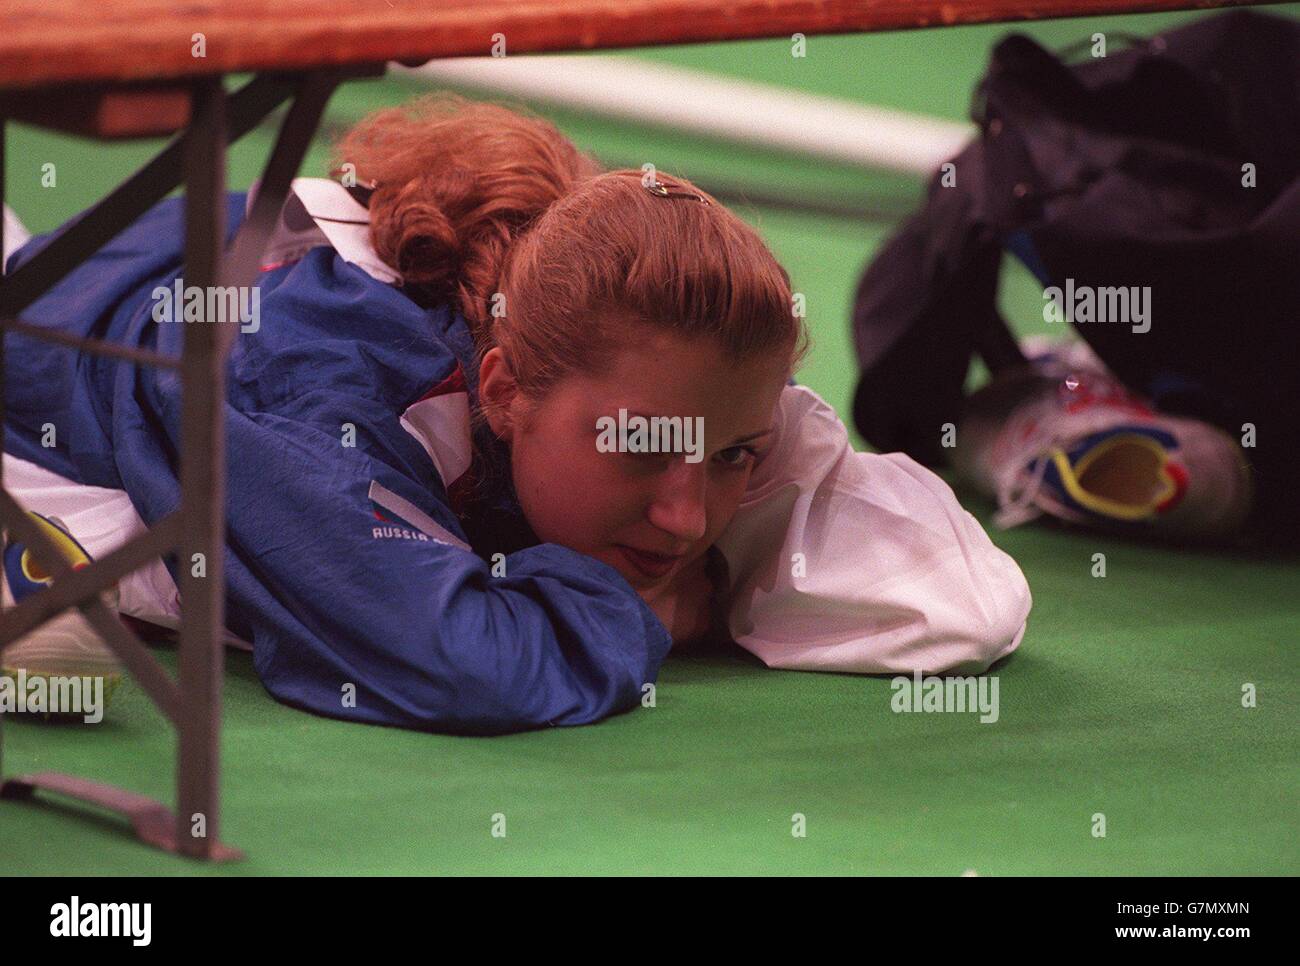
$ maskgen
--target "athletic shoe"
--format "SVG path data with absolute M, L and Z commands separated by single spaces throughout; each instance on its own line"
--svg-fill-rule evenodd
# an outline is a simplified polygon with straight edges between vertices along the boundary
M 1046 344 L 1025 339 L 1029 366 L 1001 373 L 970 399 L 958 431 L 953 463 L 960 477 L 998 502 L 995 524 L 1008 528 L 1045 514 L 1073 523 L 1170 537 L 1183 541 L 1222 541 L 1238 534 L 1250 510 L 1253 492 L 1250 468 L 1239 446 L 1227 433 L 1205 422 L 1157 413 L 1148 402 L 1125 389 L 1082 342 Z
M 17 681 L 20 672 L 24 672 L 27 682 L 40 678 L 56 677 L 102 677 L 105 707 L 122 677 L 122 664 L 78 610 L 72 609 L 53 617 L 0 652 L 0 675 Z M 46 572 L 22 543 L 5 541 L 4 550 L 4 580 L 0 582 L 0 602 L 7 610 L 53 582 L 53 576 Z M 29 516 L 55 544 L 74 570 L 92 563 L 92 558 L 60 520 L 29 511 Z M 116 616 L 118 599 L 117 587 L 101 593 L 101 599 Z

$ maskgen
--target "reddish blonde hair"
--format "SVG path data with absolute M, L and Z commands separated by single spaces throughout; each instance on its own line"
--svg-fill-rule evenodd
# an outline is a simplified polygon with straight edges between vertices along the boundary
M 604 171 L 548 121 L 519 106 L 473 101 L 443 92 L 370 115 L 349 131 L 335 149 L 335 174 L 350 161 L 360 182 L 377 184 L 370 201 L 372 242 L 378 255 L 402 274 L 409 294 L 425 305 L 452 303 L 468 321 L 479 357 L 499 344 L 527 401 L 540 402 L 549 388 L 572 372 L 599 373 L 641 325 L 671 331 L 687 338 L 711 337 L 738 361 L 776 350 L 789 351 L 792 375 L 811 346 L 806 328 L 793 312 L 790 278 L 751 226 L 682 178 L 660 176 L 671 187 L 704 195 L 710 203 L 652 196 L 642 185 L 643 172 L 631 169 Z

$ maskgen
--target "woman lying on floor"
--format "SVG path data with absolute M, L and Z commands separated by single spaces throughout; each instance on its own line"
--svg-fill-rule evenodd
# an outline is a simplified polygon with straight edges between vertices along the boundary
M 708 640 L 734 641 L 771 667 L 865 673 L 981 671 L 1019 645 L 1031 599 L 1023 576 L 937 477 L 904 456 L 854 453 L 837 413 L 792 377 L 808 347 L 787 275 L 751 227 L 686 181 L 629 170 L 603 172 L 547 122 L 503 107 L 442 96 L 368 117 L 339 145 L 337 174 L 355 172 L 358 188 L 323 179 L 297 179 L 257 280 L 256 319 L 234 336 L 228 382 L 227 630 L 252 644 L 257 674 L 278 700 L 336 718 L 455 732 L 488 733 L 591 722 L 636 706 L 670 649 Z M 99 556 L 179 506 L 180 390 L 178 375 L 12 336 L 7 341 L 5 484 L 29 510 L 56 516 L 91 556 Z M 164 200 L 28 309 L 26 321 L 179 355 L 186 321 L 159 308 L 174 296 L 183 261 L 183 202 Z M 121 612 L 166 625 L 180 614 L 173 574 L 157 563 L 120 584 Z M 704 431 L 691 452 L 645 452 L 630 434 L 610 453 L 608 426 L 639 416 L 679 417 Z M 7 650 L 2 664 L 36 673 L 56 663 L 34 634 Z M 62 666 L 112 661 L 86 633 Z M 11 272 L 51 239 L 42 235 L 7 260 Z M 231 235 L 246 211 L 245 195 L 230 194 Z

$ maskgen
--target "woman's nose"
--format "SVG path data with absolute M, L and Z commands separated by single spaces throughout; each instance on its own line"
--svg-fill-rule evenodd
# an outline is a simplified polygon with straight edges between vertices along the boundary
M 683 544 L 696 542 L 703 537 L 707 529 L 706 495 L 707 475 L 704 463 L 690 464 L 683 458 L 672 460 L 669 467 L 660 477 L 648 514 L 649 520 L 656 527 L 670 534 Z

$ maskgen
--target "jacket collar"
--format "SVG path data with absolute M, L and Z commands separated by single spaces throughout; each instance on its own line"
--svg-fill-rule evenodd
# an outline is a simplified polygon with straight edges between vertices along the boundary
M 298 178 L 293 180 L 279 220 L 268 241 L 262 260 L 262 271 L 300 259 L 309 249 L 323 245 L 332 247 L 345 261 L 358 267 L 377 280 L 399 286 L 403 283 L 401 275 L 378 256 L 370 241 L 369 211 L 363 202 L 369 196 L 357 194 L 335 181 L 321 178 Z M 248 192 L 248 206 L 250 210 L 257 188 L 256 183 Z

